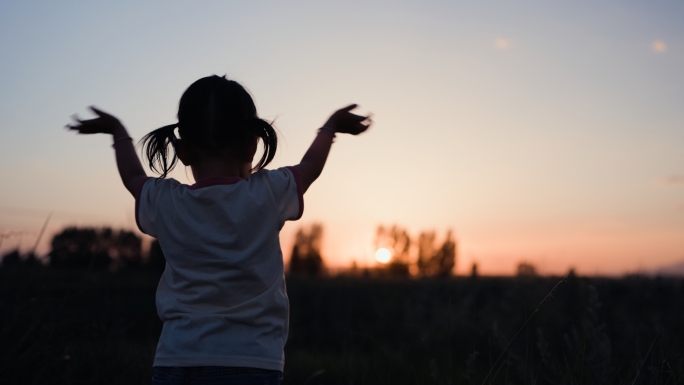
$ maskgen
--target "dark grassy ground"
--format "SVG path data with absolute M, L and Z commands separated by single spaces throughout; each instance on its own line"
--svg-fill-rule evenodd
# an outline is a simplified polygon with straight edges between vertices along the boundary
M 434 280 L 288 279 L 291 308 L 290 338 L 286 347 L 285 384 L 481 384 L 489 372 L 488 384 L 684 384 L 684 281 L 659 279 L 570 279 L 542 307 L 510 345 L 497 364 L 493 365 L 517 331 L 560 278 L 513 279 L 499 278 Z M 152 373 L 151 365 L 161 325 L 154 308 L 156 274 L 139 270 L 118 274 L 87 272 L 25 271 L 0 269 L 0 384 L 64 383 L 81 384 L 149 384 Z

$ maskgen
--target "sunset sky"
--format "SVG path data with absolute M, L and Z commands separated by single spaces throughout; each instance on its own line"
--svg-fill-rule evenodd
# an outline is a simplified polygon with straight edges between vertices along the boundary
M 403 225 L 416 237 L 421 230 L 454 231 L 458 242 L 457 272 L 466 273 L 475 260 L 482 274 L 511 274 L 519 261 L 532 261 L 542 273 L 563 273 L 572 267 L 581 274 L 621 274 L 684 262 L 684 2 L 658 1 L 553 2 L 359 1 L 333 2 L 311 1 L 221 1 L 0 2 L 0 232 L 27 232 L 4 240 L 0 254 L 15 248 L 30 249 L 48 213 L 55 212 L 38 252 L 47 253 L 52 233 L 69 224 L 135 228 L 133 202 L 118 178 L 109 136 L 78 136 L 62 129 L 74 112 L 88 117 L 87 105 L 95 105 L 119 117 L 136 140 L 156 128 L 176 121 L 177 102 L 185 88 L 198 78 L 212 74 L 226 75 L 250 89 L 262 118 L 275 119 L 282 145 L 271 168 L 297 164 L 329 113 L 352 102 L 374 113 L 374 127 L 360 137 L 338 137 L 322 176 L 306 194 L 303 219 L 286 224 L 281 237 L 288 258 L 294 233 L 300 226 L 322 221 L 325 227 L 324 256 L 330 266 L 373 265 L 374 229 L 379 225 Z M 180 166 L 172 176 L 188 184 L 190 173 Z

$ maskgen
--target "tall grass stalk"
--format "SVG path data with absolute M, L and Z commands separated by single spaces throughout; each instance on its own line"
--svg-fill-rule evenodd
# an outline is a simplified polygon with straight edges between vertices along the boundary
M 571 277 L 572 273 L 570 273 L 560 280 L 542 300 L 535 309 L 525 321 L 518 331 L 514 335 L 505 347 L 492 366 L 483 380 L 482 385 L 485 385 L 490 376 L 492 372 L 517 336 L 526 328 L 529 322 L 539 310 L 543 304 L 550 300 L 559 288 Z
M 632 385 L 634 385 L 636 382 L 642 370 L 647 359 L 648 358 L 653 347 L 660 334 L 660 329 L 654 338 L 640 366 L 632 383 Z

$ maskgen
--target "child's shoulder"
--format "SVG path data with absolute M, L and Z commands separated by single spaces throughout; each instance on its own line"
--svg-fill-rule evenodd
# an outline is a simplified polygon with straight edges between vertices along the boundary
M 140 191 L 142 194 L 145 190 L 148 194 L 152 192 L 159 192 L 168 190 L 172 190 L 179 187 L 183 186 L 183 184 L 176 180 L 172 178 L 158 178 L 150 177 L 141 185 Z
M 152 187 L 158 188 L 161 187 L 173 187 L 182 186 L 183 184 L 177 180 L 173 178 L 158 178 L 150 177 L 145 181 L 145 185 L 149 185 L 147 186 Z
M 292 167 L 283 167 L 275 169 L 263 169 L 251 175 L 250 179 L 254 178 L 254 179 L 258 180 L 262 179 L 269 183 L 269 184 L 288 183 L 297 179 L 296 169 Z

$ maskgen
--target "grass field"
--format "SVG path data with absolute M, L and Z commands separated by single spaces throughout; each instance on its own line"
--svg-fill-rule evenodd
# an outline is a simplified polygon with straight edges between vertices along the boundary
M 287 279 L 291 310 L 290 336 L 286 349 L 285 384 L 581 384 L 684 384 L 684 284 L 683 280 L 632 278 L 620 279 L 570 278 L 540 309 L 526 325 L 526 321 L 560 278 L 456 278 L 445 280 L 341 279 Z M 161 327 L 153 300 L 158 276 L 145 270 L 120 273 L 1 269 L 0 274 L 0 384 L 150 384 L 152 358 Z

